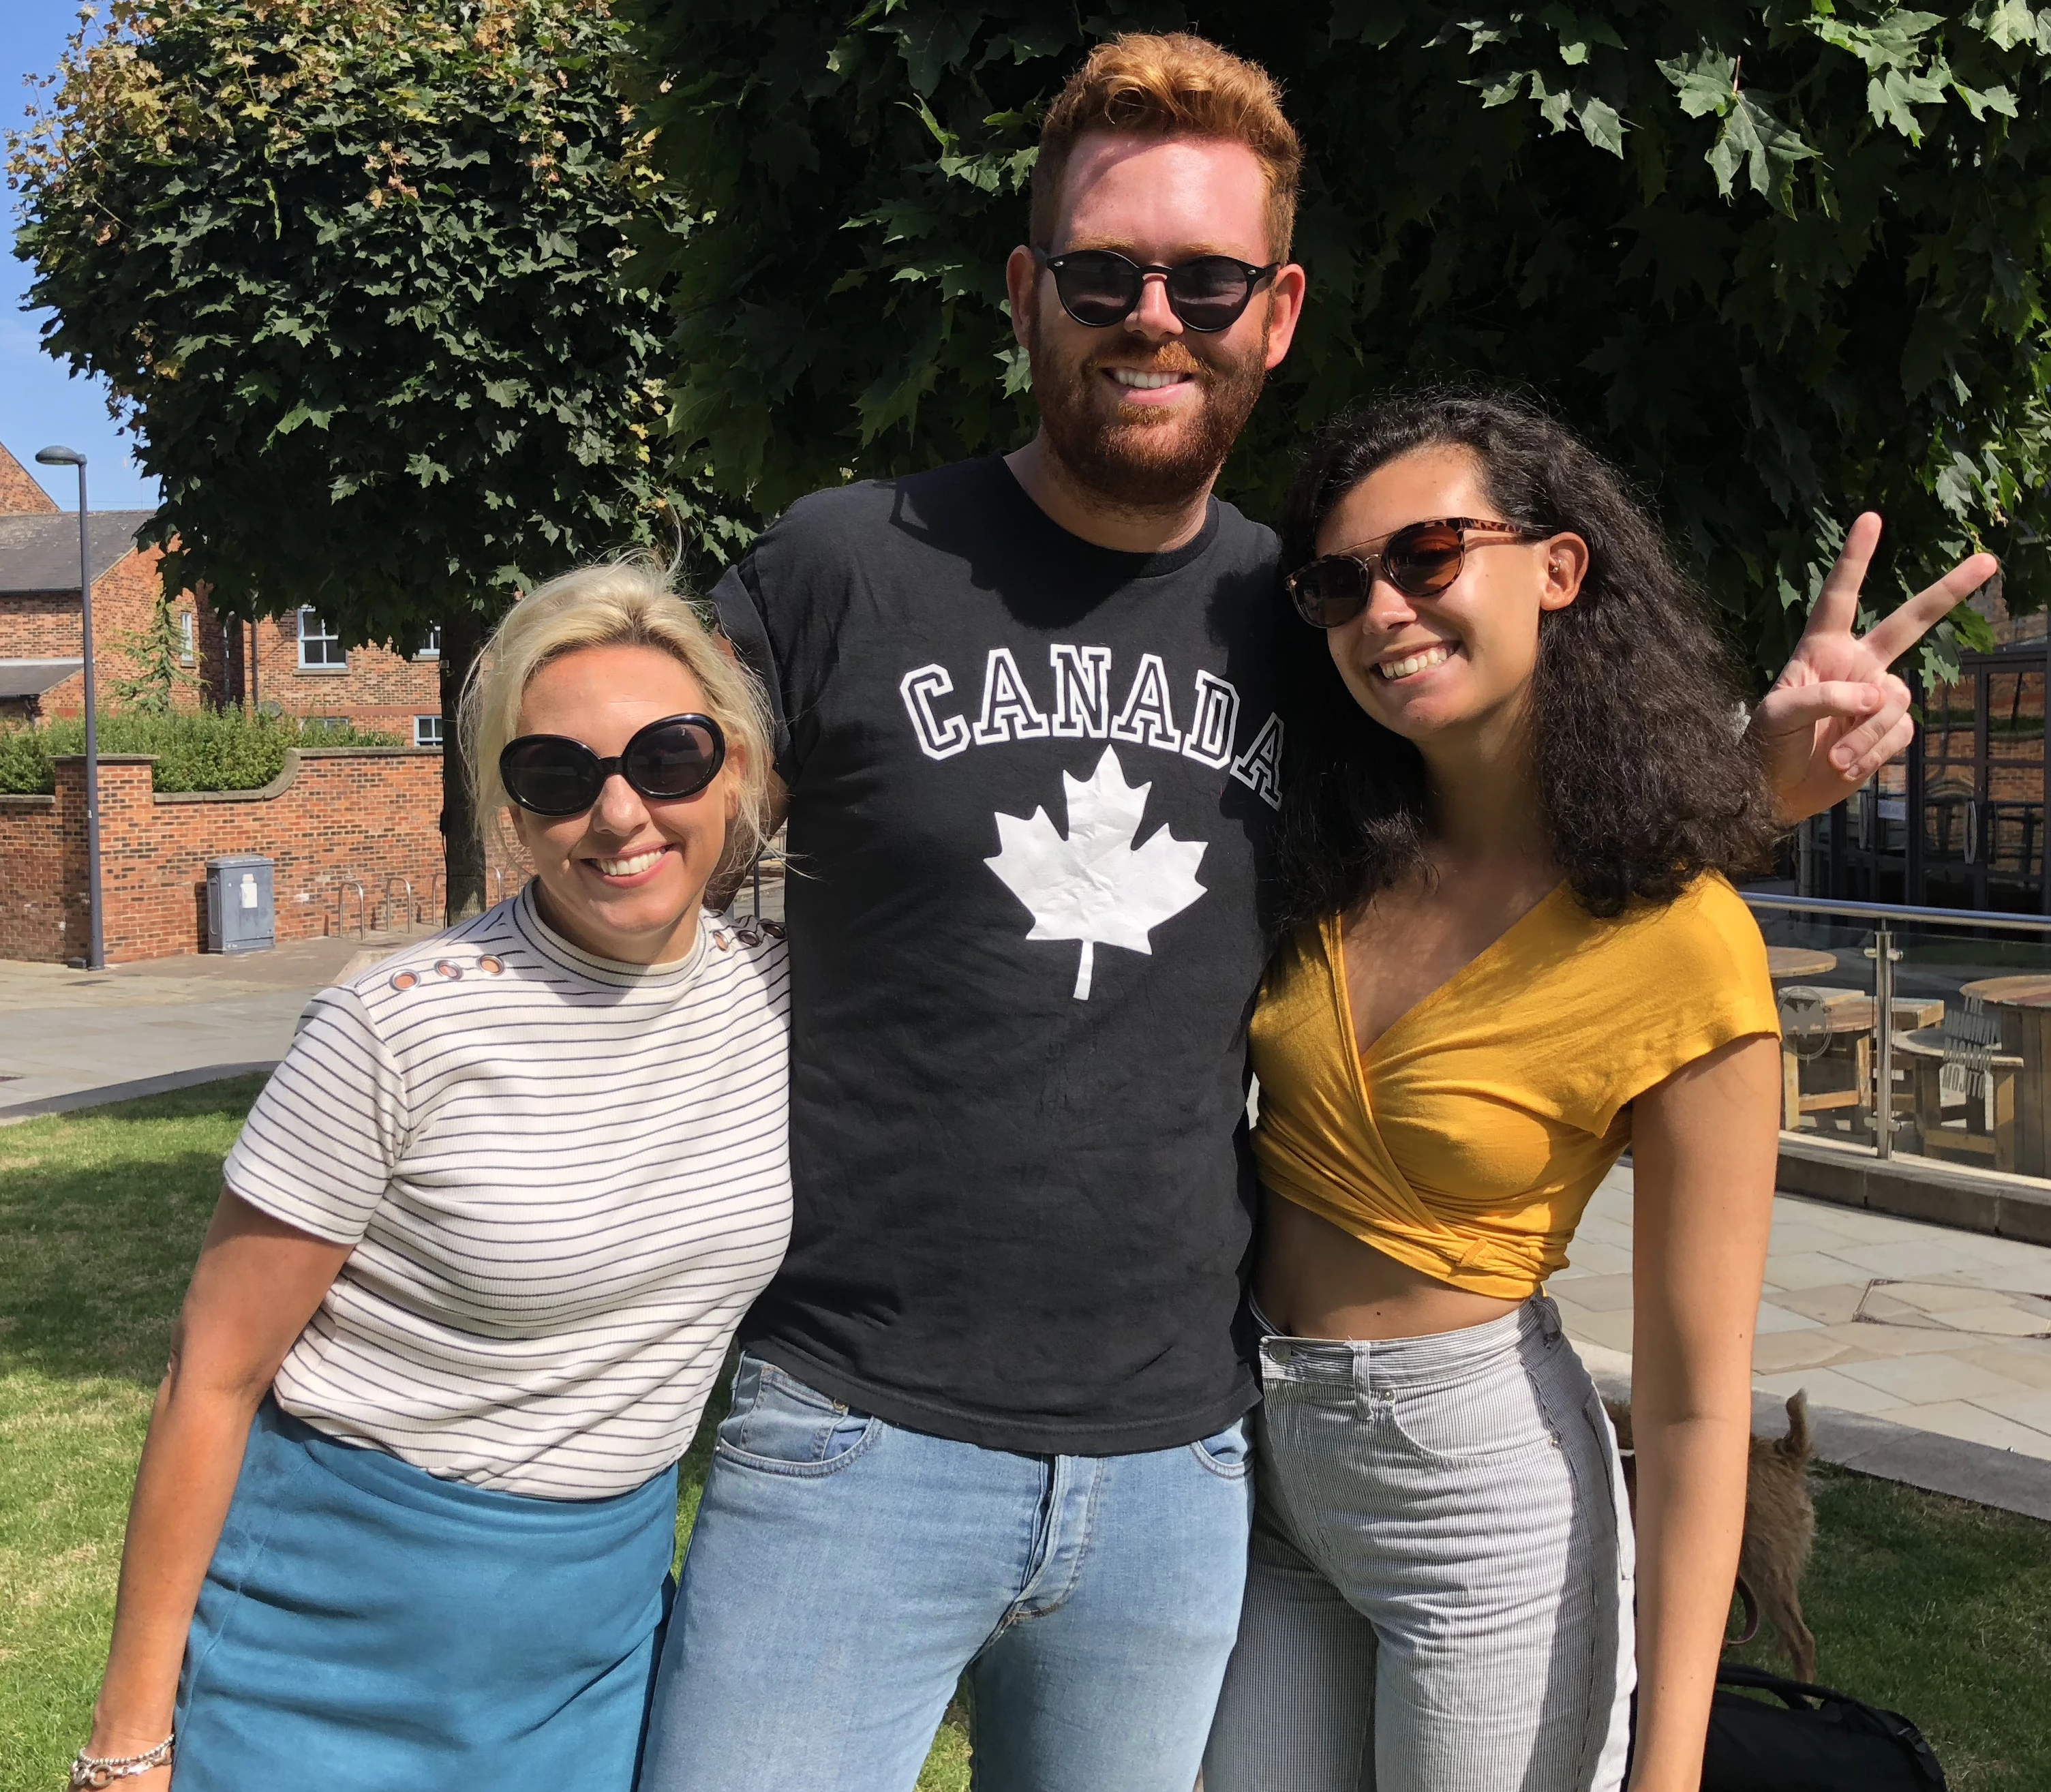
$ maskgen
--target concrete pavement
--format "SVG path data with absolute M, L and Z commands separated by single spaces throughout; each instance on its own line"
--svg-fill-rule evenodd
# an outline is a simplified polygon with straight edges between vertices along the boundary
M 2051 1520 L 2051 1248 L 1783 1194 L 1778 1197 L 1754 1353 L 1756 1428 L 1778 1433 L 1786 1424 L 1776 1409 L 1796 1389 L 1806 1389 L 1825 1459 Z M 1549 1284 L 1570 1335 L 1608 1392 L 1628 1383 L 1631 1341 L 1632 1180 L 1627 1163 L 1612 1173 L 1592 1201 L 1564 1271 Z
M 272 1068 L 283 1054 L 307 999 L 366 953 L 382 956 L 432 930 L 298 942 L 263 953 L 227 956 L 194 955 L 154 960 L 89 974 L 56 966 L 0 960 L 0 1122 Z

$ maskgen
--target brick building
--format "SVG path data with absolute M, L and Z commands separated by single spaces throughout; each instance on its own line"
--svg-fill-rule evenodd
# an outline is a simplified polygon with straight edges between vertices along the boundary
M 330 625 L 311 610 L 248 624 L 219 618 L 201 591 L 180 593 L 173 606 L 195 685 L 180 692 L 178 701 L 261 708 L 290 715 L 332 719 L 388 731 L 420 747 L 440 744 L 438 651 L 432 637 L 409 654 L 373 646 L 346 649 Z M 56 504 L 19 462 L 0 445 L 0 721 L 80 714 L 84 705 L 82 628 L 78 594 L 79 546 L 76 513 Z M 111 681 L 135 672 L 122 643 L 147 627 L 158 600 L 161 549 L 136 548 L 134 537 L 151 513 L 143 510 L 92 511 L 88 518 L 88 557 L 92 583 L 96 655 L 102 708 L 110 706 Z

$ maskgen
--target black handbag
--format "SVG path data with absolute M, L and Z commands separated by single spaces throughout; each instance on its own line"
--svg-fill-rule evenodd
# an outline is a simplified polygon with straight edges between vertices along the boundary
M 1763 1670 L 1729 1663 L 1720 1665 L 1709 1721 L 1701 1792 L 1944 1792 L 1946 1782 L 1941 1765 L 1916 1727 L 1902 1715 L 1871 1706 L 1834 1691 L 1788 1680 Z M 1775 1704 L 1748 1696 L 1748 1690 L 1766 1692 L 1782 1702 Z

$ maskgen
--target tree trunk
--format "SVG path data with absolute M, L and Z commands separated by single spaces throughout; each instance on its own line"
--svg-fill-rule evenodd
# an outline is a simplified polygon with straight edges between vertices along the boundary
M 451 922 L 480 912 L 486 904 L 485 860 L 473 802 L 465 746 L 459 726 L 459 700 L 471 670 L 481 652 L 486 631 L 476 611 L 466 606 L 451 611 L 440 626 L 440 685 L 443 718 L 443 779 L 442 828 L 444 837 L 447 920 Z

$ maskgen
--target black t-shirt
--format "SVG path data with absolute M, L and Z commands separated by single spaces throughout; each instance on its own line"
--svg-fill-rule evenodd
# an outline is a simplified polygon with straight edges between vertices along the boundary
M 1278 606 L 1275 537 L 1221 502 L 1188 547 L 1152 556 L 1102 549 L 1058 528 L 995 457 L 808 497 L 768 531 L 713 593 L 726 630 L 772 691 L 789 811 L 794 1232 L 787 1261 L 741 1329 L 752 1349 L 839 1400 L 916 1430 L 1017 1452 L 1106 1454 L 1168 1447 L 1217 1431 L 1253 1402 L 1240 1312 L 1254 1187 L 1245 1138 L 1245 1029 L 1268 945 L 1256 896 L 1281 758 L 1272 645 Z

